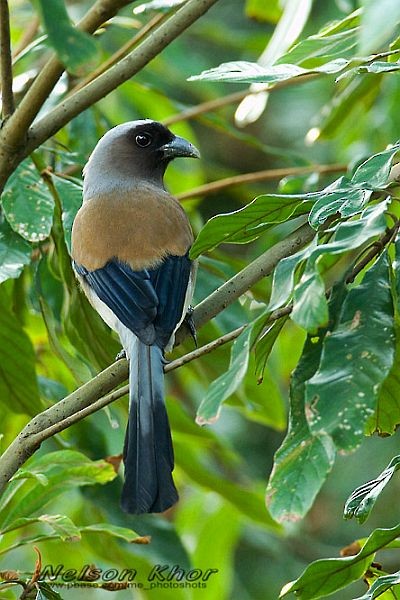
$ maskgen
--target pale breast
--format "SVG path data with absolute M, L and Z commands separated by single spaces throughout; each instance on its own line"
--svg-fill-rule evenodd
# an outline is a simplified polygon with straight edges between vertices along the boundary
M 156 266 L 168 254 L 181 256 L 186 253 L 193 241 L 193 236 L 189 222 L 183 209 L 176 199 L 163 190 L 145 189 L 141 190 L 137 188 L 134 193 L 123 192 L 104 195 L 86 200 L 76 215 L 72 231 L 72 255 L 75 261 L 90 270 L 103 267 L 110 259 L 114 258 L 127 263 L 135 270 Z

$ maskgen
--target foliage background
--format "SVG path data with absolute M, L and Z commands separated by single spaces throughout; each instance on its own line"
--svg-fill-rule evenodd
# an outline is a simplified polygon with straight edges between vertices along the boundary
M 190 139 L 201 149 L 202 161 L 178 161 L 169 168 L 167 182 L 172 193 L 181 194 L 210 181 L 257 170 L 298 167 L 305 175 L 232 186 L 207 195 L 195 194 L 183 201 L 196 234 L 212 215 L 237 210 L 262 193 L 305 193 L 323 188 L 337 176 L 309 172 L 309 165 L 337 164 L 352 167 L 399 139 L 398 74 L 374 74 L 335 84 L 334 76 L 318 77 L 303 83 L 284 86 L 270 94 L 266 110 L 258 121 L 242 129 L 234 125 L 235 102 L 186 120 L 184 108 L 229 95 L 247 86 L 222 82 L 186 81 L 189 77 L 225 62 L 236 60 L 256 61 L 273 33 L 283 9 L 278 2 L 219 0 L 214 7 L 137 75 L 70 122 L 35 155 L 29 166 L 33 181 L 24 180 L 27 171 L 19 171 L 5 189 L 0 227 L 1 316 L 0 325 L 0 397 L 2 448 L 6 448 L 33 415 L 71 391 L 113 361 L 119 345 L 78 294 L 68 263 L 69 226 L 81 200 L 77 182 L 88 155 L 103 131 L 124 121 L 147 117 L 168 121 L 175 132 Z M 368 535 L 374 526 L 392 527 L 400 517 L 395 499 L 399 484 L 395 479 L 365 526 L 342 520 L 343 503 L 354 487 L 377 475 L 396 452 L 398 434 L 388 438 L 367 437 L 355 454 L 340 456 L 310 511 L 304 520 L 275 524 L 264 507 L 264 492 L 275 452 L 282 442 L 287 424 L 289 378 L 301 355 L 305 330 L 288 320 L 272 351 L 261 385 L 257 385 L 253 353 L 244 380 L 224 404 L 218 422 L 200 429 L 195 423 L 196 411 L 211 383 L 229 367 L 230 348 L 227 344 L 167 376 L 168 405 L 176 457 L 176 480 L 182 499 L 168 516 L 125 516 L 119 508 L 120 479 L 77 461 L 77 471 L 73 476 L 62 466 L 30 467 L 49 477 L 49 488 L 39 477 L 14 482 L 14 495 L 3 510 L 3 533 L 7 523 L 7 511 L 32 520 L 0 539 L 0 569 L 33 573 L 35 562 L 32 539 L 39 546 L 44 564 L 62 564 L 79 570 L 87 563 L 103 568 L 136 568 L 141 578 L 155 563 L 220 570 L 206 589 L 119 591 L 117 597 L 274 599 L 284 584 L 298 576 L 308 563 L 318 558 L 337 556 L 341 547 Z M 127 413 L 126 398 L 113 404 L 43 443 L 37 456 L 63 450 L 78 451 L 95 461 L 121 452 Z M 223 245 L 201 257 L 195 304 L 293 229 L 292 223 L 281 223 L 248 245 Z M 50 110 L 77 82 L 132 38 L 132 34 L 157 13 L 133 13 L 129 4 L 96 40 L 96 55 L 59 83 L 42 111 Z M 272 284 L 268 277 L 198 332 L 200 346 L 254 318 L 269 299 Z M 49 3 L 14 0 L 10 3 L 13 49 L 36 22 L 35 41 L 44 31 L 37 18 Z M 334 19 L 342 19 L 360 4 L 349 0 L 314 0 L 301 38 L 311 35 Z M 27 47 L 14 66 L 16 98 L 43 64 L 47 53 L 44 40 Z M 367 51 L 378 50 L 397 36 L 391 29 L 379 40 L 383 28 L 368 26 L 375 37 Z M 84 529 L 97 522 L 125 528 L 122 538 Z M 37 515 L 66 515 L 82 532 L 66 521 L 62 532 Z M 91 2 L 68 2 L 68 11 L 74 20 L 85 12 Z M 129 544 L 126 528 L 153 539 L 150 544 Z M 361 582 L 333 597 L 353 598 L 366 590 Z M 87 589 L 85 598 L 107 598 L 111 592 Z M 81 598 L 81 590 L 59 590 L 64 598 Z M 396 569 L 396 556 L 386 555 L 385 570 Z M 33 229 L 13 233 L 26 218 Z M 188 341 L 175 351 L 176 356 L 193 349 Z M 397 23 L 395 3 L 388 2 L 387 11 Z M 42 179 L 38 174 L 48 166 L 54 174 Z M 26 190 L 32 190 L 35 206 L 29 204 Z M 14 598 L 15 591 L 4 590 L 2 598 Z M 22 178 L 27 186 L 18 196 Z M 59 489 L 51 482 L 59 476 Z

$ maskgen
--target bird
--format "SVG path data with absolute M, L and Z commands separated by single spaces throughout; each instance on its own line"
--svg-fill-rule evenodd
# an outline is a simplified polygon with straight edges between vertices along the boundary
M 178 493 L 173 480 L 174 456 L 170 429 L 164 398 L 164 373 L 165 355 L 173 346 L 175 333 L 188 313 L 195 283 L 196 263 L 188 258 L 193 239 L 193 233 L 187 216 L 179 201 L 166 190 L 163 177 L 168 164 L 177 157 L 200 158 L 199 151 L 192 143 L 174 134 L 161 123 L 148 119 L 123 123 L 112 128 L 98 141 L 83 170 L 83 202 L 73 222 L 71 244 L 72 265 L 81 288 L 94 308 L 111 329 L 117 332 L 129 363 L 129 414 L 123 450 L 124 476 L 120 507 L 127 513 L 136 514 L 164 512 L 178 501 Z

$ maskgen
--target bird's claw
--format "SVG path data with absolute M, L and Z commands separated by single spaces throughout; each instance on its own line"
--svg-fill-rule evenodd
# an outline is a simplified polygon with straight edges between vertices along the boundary
M 195 344 L 196 348 L 198 347 L 197 334 L 195 325 L 193 317 L 194 309 L 194 307 L 190 305 L 187 310 L 187 312 L 184 319 L 184 322 L 188 328 L 191 336 Z
M 116 355 L 115 360 L 116 361 L 120 360 L 121 359 L 126 359 L 127 357 L 125 349 L 121 349 L 121 351 Z

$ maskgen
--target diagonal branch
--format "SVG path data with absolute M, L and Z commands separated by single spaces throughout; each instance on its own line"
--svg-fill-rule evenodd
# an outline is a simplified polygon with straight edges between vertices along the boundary
M 0 60 L 1 82 L 2 110 L 2 118 L 7 119 L 14 111 L 14 101 L 12 85 L 13 78 L 12 71 L 12 60 L 10 34 L 10 21 L 8 0 L 0 0 Z
M 64 67 L 54 54 L 41 70 L 11 118 L 6 122 L 0 133 L 0 147 L 3 146 L 3 151 L 0 151 L 0 182 L 4 184 L 12 169 L 21 160 L 18 155 L 22 151 L 28 130 L 34 120 L 64 71 Z M 116 14 L 120 8 L 128 4 L 133 0 L 97 0 L 78 24 L 77 28 L 88 33 L 93 33 L 106 21 Z M 1 0 L 1 5 L 6 4 L 6 0 Z M 3 48 L 1 52 L 3 58 Z
M 93 411 L 90 406 L 95 402 L 97 409 L 119 397 L 124 391 L 112 391 L 126 380 L 128 375 L 128 365 L 126 360 L 119 360 L 65 398 L 33 418 L 6 450 L 0 458 L 0 494 L 16 470 L 35 452 L 46 437 L 45 430 L 52 435 L 65 427 L 58 428 L 60 423 L 67 424 L 77 421 Z M 283 258 L 295 252 L 314 238 L 315 232 L 308 224 L 304 225 L 268 250 L 215 291 L 195 308 L 193 315 L 196 326 L 199 328 L 223 310 L 262 278 L 270 274 L 278 262 Z M 177 342 L 182 342 L 188 335 L 187 328 L 183 326 L 177 333 Z M 188 362 L 188 358 L 183 357 L 178 360 L 177 366 L 184 362 Z M 227 339 L 233 339 L 238 330 L 227 335 Z M 190 359 L 198 358 L 195 350 Z M 219 344 L 217 340 L 210 344 Z M 166 370 L 172 369 L 170 364 Z
M 253 183 L 270 180 L 280 179 L 284 177 L 300 175 L 311 173 L 327 174 L 341 172 L 347 170 L 347 165 L 342 164 L 320 165 L 315 164 L 307 166 L 271 169 L 248 173 L 234 176 L 208 183 L 178 195 L 177 198 L 181 201 L 200 196 L 212 194 L 228 187 L 244 184 Z
M 67 98 L 32 126 L 27 146 L 24 150 L 24 156 L 29 154 L 54 134 L 72 119 L 96 102 L 107 95 L 117 87 L 135 75 L 215 4 L 219 0 L 189 0 L 163 23 L 137 47 L 130 53 L 107 71 L 90 83 Z

